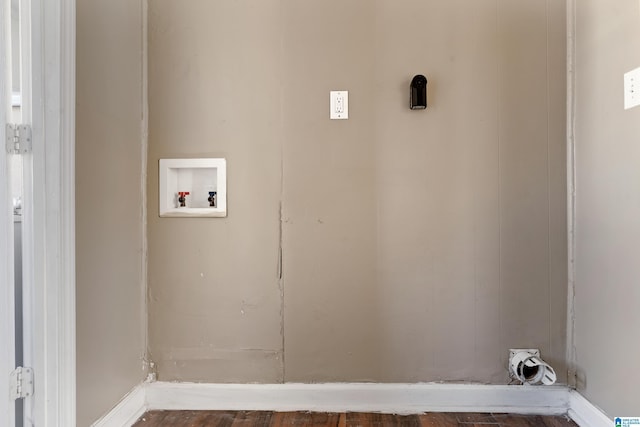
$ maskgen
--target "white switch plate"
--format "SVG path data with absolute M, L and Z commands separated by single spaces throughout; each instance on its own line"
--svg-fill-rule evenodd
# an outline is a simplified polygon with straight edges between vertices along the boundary
M 348 119 L 348 91 L 330 91 L 330 119 Z
M 627 109 L 640 105 L 640 67 L 639 67 L 624 74 L 624 108 Z

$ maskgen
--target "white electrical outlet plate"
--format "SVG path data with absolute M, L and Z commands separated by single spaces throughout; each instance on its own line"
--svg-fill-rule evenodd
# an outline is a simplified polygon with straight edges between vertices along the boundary
M 348 119 L 348 91 L 330 91 L 330 119 Z
M 624 74 L 624 108 L 629 109 L 640 105 L 640 67 L 639 67 Z

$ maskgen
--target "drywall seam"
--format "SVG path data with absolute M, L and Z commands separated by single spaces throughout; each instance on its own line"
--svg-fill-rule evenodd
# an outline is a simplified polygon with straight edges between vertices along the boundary
M 503 304 L 503 291 L 502 287 L 503 283 L 503 216 L 502 205 L 503 199 L 502 192 L 503 188 L 502 183 L 502 174 L 503 170 L 501 149 L 502 145 L 500 129 L 501 129 L 501 108 L 502 92 L 500 83 L 502 80 L 501 76 L 500 57 L 496 57 L 496 64 L 497 87 L 496 118 L 497 151 L 498 163 L 498 180 L 497 184 L 498 194 L 497 206 L 498 210 L 498 301 L 498 319 L 499 331 L 498 340 L 500 349 L 504 349 L 504 334 L 502 310 Z M 496 38 L 500 41 L 500 8 L 498 2 L 496 2 Z
M 285 305 L 283 263 L 283 251 L 284 201 L 284 175 L 285 171 L 284 158 L 284 146 L 285 142 L 284 133 L 284 98 L 283 96 L 285 83 L 282 77 L 283 73 L 281 71 L 279 84 L 280 108 L 280 112 L 279 116 L 280 122 L 280 131 L 281 135 L 280 142 L 280 177 L 279 230 L 278 274 L 280 298 L 280 318 L 281 350 L 280 358 L 281 362 L 281 381 L 283 384 L 286 380 L 285 345 Z M 285 49 L 284 44 L 285 31 L 284 25 L 280 25 L 280 57 L 279 61 L 280 67 L 282 67 Z M 279 18 L 281 23 L 284 22 L 284 10 L 283 1 L 279 2 Z
M 550 120 L 550 92 L 549 49 L 549 0 L 545 4 L 545 51 L 546 91 L 546 147 L 547 151 L 546 156 L 547 188 L 547 283 L 548 301 L 547 305 L 548 335 L 548 348 L 552 349 L 552 302 L 552 273 L 551 269 L 552 261 L 552 254 L 551 233 L 552 227 L 551 202 L 551 173 Z
M 566 144 L 567 154 L 567 188 L 568 192 L 567 203 L 568 272 L 567 301 L 567 341 L 566 355 L 568 370 L 568 385 L 572 388 L 576 388 L 576 357 L 574 324 L 575 320 L 575 219 L 576 179 L 575 156 L 575 35 L 575 0 L 567 0 L 567 125 L 567 140 Z
M 147 220 L 147 173 L 148 167 L 147 163 L 148 155 L 148 62 L 148 0 L 141 0 L 141 65 L 141 159 L 141 172 L 140 189 L 142 202 L 141 205 L 141 273 L 140 277 L 141 281 L 140 286 L 142 310 L 142 353 L 143 361 L 142 365 L 143 375 L 152 370 L 150 367 L 152 363 L 150 359 L 149 338 L 149 323 L 148 302 L 147 298 L 148 290 L 148 243 Z
M 280 324 L 281 346 L 281 352 L 280 356 L 281 366 L 281 382 L 285 382 L 285 371 L 286 367 L 285 362 L 285 317 L 284 288 L 283 265 L 283 187 L 283 183 L 282 152 L 281 155 L 281 192 L 279 208 L 280 209 L 279 216 L 279 237 L 278 260 L 278 282 L 280 298 Z

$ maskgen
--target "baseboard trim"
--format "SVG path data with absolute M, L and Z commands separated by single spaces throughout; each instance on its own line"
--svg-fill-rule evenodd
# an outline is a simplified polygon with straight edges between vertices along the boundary
M 157 409 L 172 410 L 260 410 L 283 411 L 362 412 L 376 412 L 405 414 L 427 412 L 495 412 L 552 415 L 568 414 L 580 427 L 608 427 L 612 425 L 611 419 L 579 393 L 562 386 L 549 387 L 430 383 L 418 384 L 340 383 L 314 384 L 214 384 L 154 382 L 139 384 L 129 393 L 108 413 L 94 423 L 92 427 L 131 426 L 145 411 Z
M 606 414 L 590 402 L 578 392 L 572 389 L 569 393 L 569 403 L 568 414 L 580 427 L 608 427 L 613 426 L 613 419 L 608 417 Z
M 404 414 L 427 412 L 499 412 L 555 415 L 567 413 L 568 403 L 567 388 L 562 386 L 543 387 L 460 384 L 390 384 L 368 383 L 306 384 L 217 384 L 182 383 L 155 382 L 146 385 L 146 400 L 148 409 L 219 410 L 252 410 L 346 412 L 380 412 Z
M 114 408 L 98 420 L 92 424 L 92 427 L 123 427 L 130 426 L 147 410 L 146 397 L 146 383 L 141 383 L 135 387 L 125 396 L 121 400 Z

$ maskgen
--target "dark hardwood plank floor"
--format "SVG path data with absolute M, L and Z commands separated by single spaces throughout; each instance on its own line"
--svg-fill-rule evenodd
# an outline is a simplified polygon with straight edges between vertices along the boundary
M 417 415 L 403 415 L 372 413 L 336 413 L 245 411 L 148 411 L 132 427 L 266 427 L 295 426 L 324 427 L 378 427 L 387 426 L 410 427 L 571 427 L 578 427 L 573 421 L 564 416 L 552 416 L 474 413 L 429 413 Z

